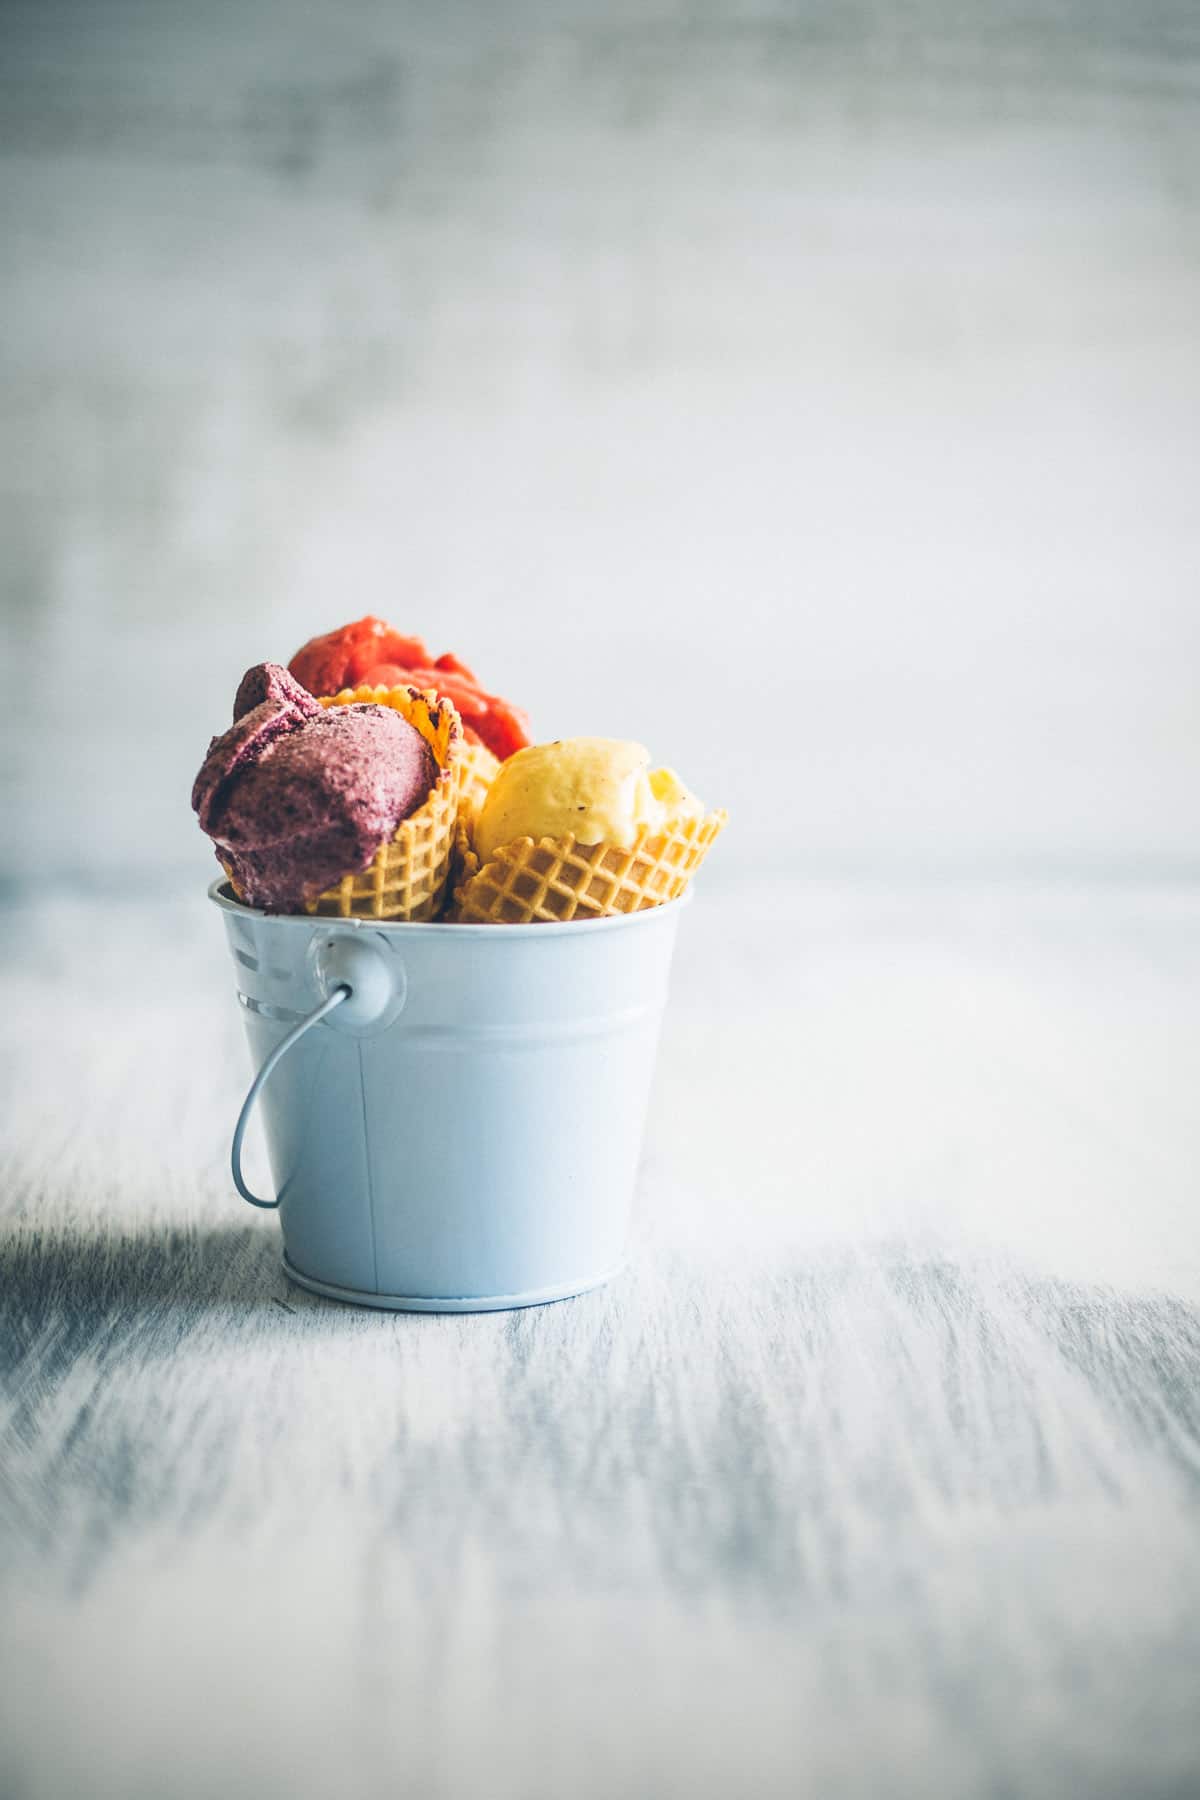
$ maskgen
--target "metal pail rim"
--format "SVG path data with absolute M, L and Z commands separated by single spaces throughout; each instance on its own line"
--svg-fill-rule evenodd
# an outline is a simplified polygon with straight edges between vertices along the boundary
M 329 928 L 366 930 L 401 935 L 446 935 L 506 940 L 585 934 L 592 936 L 602 932 L 629 928 L 652 921 L 656 916 L 685 907 L 692 901 L 691 887 L 675 900 L 662 902 L 635 912 L 566 921 L 542 921 L 523 924 L 463 923 L 444 921 L 412 921 L 354 917 L 346 918 L 320 914 L 277 914 L 249 906 L 236 899 L 226 878 L 218 878 L 207 890 L 209 898 L 225 913 L 262 920 L 274 926 L 313 929 Z

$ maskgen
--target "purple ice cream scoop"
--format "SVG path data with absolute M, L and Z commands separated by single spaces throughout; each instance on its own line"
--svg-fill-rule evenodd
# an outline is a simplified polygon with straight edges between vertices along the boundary
M 364 870 L 402 822 L 424 802 L 439 777 L 438 764 L 422 735 L 394 709 L 370 703 L 325 709 L 280 666 L 265 663 L 249 670 L 239 686 L 233 727 L 213 741 L 193 787 L 192 804 L 203 830 L 214 840 L 218 860 L 230 870 L 241 896 L 251 905 L 274 912 L 294 912 L 348 874 Z

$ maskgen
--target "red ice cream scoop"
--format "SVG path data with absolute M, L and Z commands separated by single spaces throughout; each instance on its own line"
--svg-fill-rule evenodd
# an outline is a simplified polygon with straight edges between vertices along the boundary
M 312 694 L 329 695 L 361 685 L 390 686 L 410 684 L 422 689 L 432 688 L 449 698 L 461 715 L 467 740 L 485 744 L 501 761 L 531 742 L 529 720 L 522 710 L 483 689 L 473 672 L 451 653 L 433 659 L 421 638 L 402 636 L 383 620 L 369 616 L 309 641 L 290 659 L 289 672 Z
M 369 704 L 325 709 L 279 665 L 263 664 L 248 671 L 239 687 L 233 727 L 212 741 L 193 788 L 192 804 L 203 830 L 213 839 L 219 861 L 230 870 L 241 896 L 251 905 L 275 912 L 295 912 L 346 875 L 365 869 L 402 822 L 424 802 L 439 776 L 438 766 L 428 743 L 407 720 L 391 708 Z

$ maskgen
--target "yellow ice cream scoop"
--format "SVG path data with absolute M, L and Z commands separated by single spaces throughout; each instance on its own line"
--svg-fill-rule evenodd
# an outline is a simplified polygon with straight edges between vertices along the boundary
M 523 748 L 502 763 L 481 810 L 474 832 L 475 850 L 485 864 L 502 847 L 522 839 L 563 838 L 571 834 L 579 845 L 605 844 L 628 849 L 642 827 L 658 830 L 680 819 L 702 816 L 703 807 L 669 768 L 649 769 L 649 751 L 636 742 L 586 736 Z

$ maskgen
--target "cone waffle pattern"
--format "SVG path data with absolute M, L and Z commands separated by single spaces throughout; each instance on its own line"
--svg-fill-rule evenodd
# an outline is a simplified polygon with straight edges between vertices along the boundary
M 485 866 L 459 837 L 459 857 L 462 867 L 451 917 L 458 922 L 507 924 L 563 921 L 639 911 L 680 897 L 728 819 L 724 810 L 655 831 L 643 830 L 628 850 L 609 845 L 581 846 L 569 835 L 562 839 L 521 840 L 500 849 Z
M 464 742 L 462 757 L 462 811 L 472 824 L 477 817 L 500 765 L 499 761 L 485 744 Z
M 323 916 L 423 920 L 435 917 L 441 908 L 447 887 L 464 770 L 462 729 L 456 710 L 444 697 L 410 687 L 348 689 L 320 701 L 323 706 L 375 703 L 389 706 L 401 713 L 427 741 L 439 765 L 440 775 L 424 804 L 400 824 L 393 840 L 380 849 L 366 870 L 348 876 L 305 906 L 306 912 Z
M 489 788 L 500 766 L 499 761 L 487 747 L 467 741 L 464 745 L 461 796 L 448 886 L 451 896 L 468 876 L 479 869 L 479 860 L 473 849 L 473 833 Z

